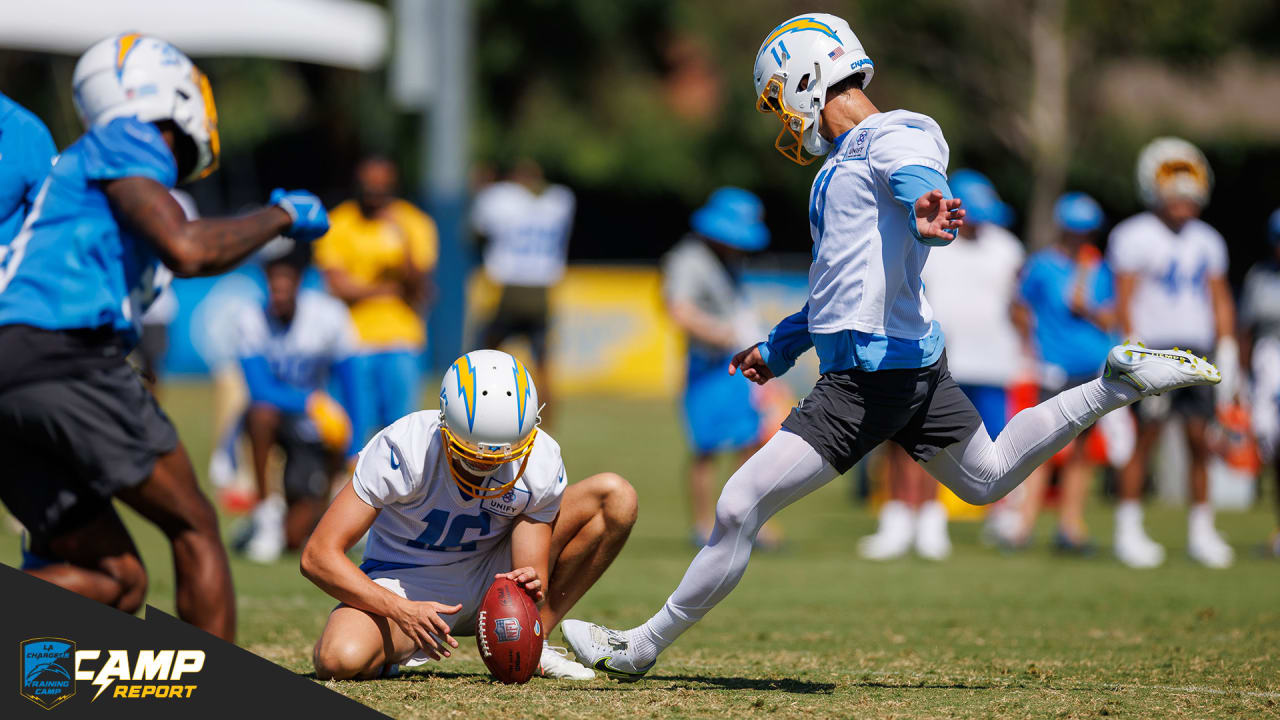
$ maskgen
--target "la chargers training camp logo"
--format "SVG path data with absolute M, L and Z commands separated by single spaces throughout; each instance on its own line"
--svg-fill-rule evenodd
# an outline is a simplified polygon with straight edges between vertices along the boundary
M 74 658 L 76 647 L 75 642 L 61 638 L 43 637 L 22 641 L 19 646 L 22 672 L 20 695 L 48 710 L 74 696 L 76 689 L 74 678 Z

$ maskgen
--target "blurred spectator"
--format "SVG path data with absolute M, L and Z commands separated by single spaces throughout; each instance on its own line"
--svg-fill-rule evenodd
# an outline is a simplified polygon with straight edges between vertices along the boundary
M 57 154 L 57 149 L 47 128 L 35 115 L 0 92 L 0 162 L 0 246 L 7 246 L 18 232 L 36 200 L 39 189 Z
M 1105 217 L 1095 199 L 1083 193 L 1073 192 L 1060 196 L 1053 211 L 1058 231 L 1056 244 L 1033 254 L 1023 269 L 1019 300 L 1030 318 L 1030 342 L 1039 361 L 1041 400 L 1096 378 L 1104 366 L 1107 354 L 1116 341 L 1113 332 L 1116 322 L 1114 280 L 1094 241 Z M 1096 549 L 1089 539 L 1083 513 L 1089 481 L 1095 468 L 1085 453 L 1086 442 L 1079 438 L 1058 454 L 1054 461 L 1060 460 L 1058 522 L 1053 545 L 1060 551 L 1090 554 Z M 1009 536 L 1001 538 L 1008 547 L 1024 547 L 1030 539 L 1054 462 L 1037 469 L 1020 488 L 1019 522 Z M 1123 410 L 1104 417 L 1128 414 Z
M 356 197 L 339 205 L 330 213 L 331 229 L 315 246 L 316 265 L 323 270 L 330 292 L 347 304 L 360 341 L 357 371 L 360 390 L 354 402 L 352 421 L 360 443 L 373 432 L 418 409 L 420 400 L 420 359 L 425 343 L 424 308 L 432 292 L 430 277 L 438 257 L 437 229 L 431 218 L 410 203 L 396 197 L 399 179 L 395 165 L 386 157 L 370 156 L 361 161 L 355 170 Z
M 518 159 L 506 180 L 493 183 L 479 190 L 475 199 L 472 219 L 475 230 L 484 240 L 483 255 L 485 272 L 489 280 L 500 288 L 496 312 L 481 335 L 481 347 L 496 348 L 509 338 L 522 336 L 529 341 L 534 375 L 540 379 L 540 398 L 545 406 L 551 403 L 551 372 L 548 366 L 547 337 L 550 290 L 564 275 L 569 237 L 574 217 L 576 201 L 572 190 L 562 185 L 548 184 L 539 165 L 530 158 Z
M 764 336 L 743 296 L 740 277 L 742 258 L 747 254 L 767 248 L 770 233 L 763 222 L 763 205 L 753 193 L 732 186 L 714 190 L 706 204 L 691 216 L 691 231 L 662 258 L 663 296 L 674 323 L 686 333 L 688 350 L 686 381 L 682 399 L 686 431 L 693 453 L 688 479 L 695 545 L 704 545 L 714 524 L 712 485 L 717 453 L 738 452 L 737 467 L 759 447 L 761 417 L 753 400 L 753 385 L 739 375 L 731 376 L 726 372 L 733 354 Z M 773 544 L 766 531 L 762 543 Z
M 153 393 L 157 393 L 164 360 L 168 347 L 168 329 L 179 310 L 176 293 L 172 286 L 173 274 L 167 266 L 161 265 L 156 274 L 155 286 L 162 289 L 143 316 L 141 336 L 135 354 L 143 379 Z M 169 191 L 189 221 L 199 219 L 199 213 L 193 197 L 184 190 L 174 188 Z
M 1251 267 L 1245 277 L 1240 308 L 1241 346 L 1245 356 L 1244 366 L 1251 368 L 1253 379 L 1253 428 L 1264 460 L 1272 464 L 1276 491 L 1277 528 L 1270 539 L 1266 550 L 1273 556 L 1280 557 L 1280 465 L 1277 461 L 1277 446 L 1280 442 L 1280 208 L 1270 215 L 1268 223 L 1268 240 L 1273 256 L 1260 261 Z
M 284 549 L 300 547 L 326 507 L 332 482 L 345 462 L 356 451 L 348 412 L 326 392 L 331 376 L 337 380 L 347 408 L 364 388 L 357 389 L 355 370 L 356 335 L 348 312 L 342 303 L 318 291 L 298 289 L 310 258 L 310 245 L 280 238 L 264 250 L 268 293 L 265 305 L 243 308 L 238 323 L 239 358 L 251 401 L 242 425 L 249 440 L 258 499 L 242 549 L 252 561 L 267 563 L 275 561 Z M 284 451 L 283 496 L 272 492 L 268 478 L 268 457 L 275 446 Z
M 1201 385 L 1145 399 L 1137 406 L 1141 424 L 1134 456 L 1120 475 L 1114 549 L 1119 560 L 1132 567 L 1153 567 L 1162 564 L 1165 550 L 1145 533 L 1140 500 L 1150 455 L 1155 446 L 1165 419 L 1172 413 L 1181 416 L 1190 455 L 1190 507 L 1188 527 L 1188 551 L 1192 558 L 1213 568 L 1231 565 L 1235 553 L 1217 532 L 1208 496 L 1206 428 L 1215 415 L 1215 404 L 1224 404 L 1232 398 L 1239 373 L 1234 330 L 1234 309 L 1226 278 L 1228 255 L 1222 235 L 1198 218 L 1210 195 L 1212 176 L 1205 157 L 1194 145 L 1176 138 L 1156 138 L 1141 151 L 1137 165 L 1137 184 L 1148 210 L 1122 222 L 1111 231 L 1107 260 L 1116 274 L 1117 304 L 1121 329 L 1126 337 L 1159 347 L 1178 346 L 1203 355 L 1216 348 L 1212 357 L 1224 379 L 1216 388 Z
M 966 208 L 966 222 L 950 245 L 933 249 L 921 275 L 927 299 L 946 337 L 948 369 L 978 411 L 991 438 L 999 434 L 1008 418 L 1007 388 L 1021 369 L 1024 354 L 1012 316 L 1018 273 L 1025 255 L 1020 241 L 1005 228 L 1012 220 L 1012 209 L 1000 199 L 991 181 L 976 170 L 957 170 L 949 179 L 950 187 Z M 890 448 L 890 500 L 882 507 L 879 530 L 858 543 L 863 556 L 879 560 L 904 554 L 914 546 L 919 556 L 941 560 L 950 555 L 951 545 L 947 530 L 947 510 L 937 498 L 938 485 L 916 462 L 910 462 L 899 446 Z

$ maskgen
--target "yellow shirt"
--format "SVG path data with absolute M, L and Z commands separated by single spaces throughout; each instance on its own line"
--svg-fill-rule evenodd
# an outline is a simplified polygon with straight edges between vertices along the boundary
M 411 264 L 415 272 L 426 272 L 435 267 L 438 254 L 437 229 L 431 218 L 408 202 L 396 200 L 388 207 L 388 218 L 365 218 L 354 199 L 343 203 L 329 213 L 330 231 L 314 245 L 316 263 L 322 270 L 341 269 L 358 282 L 368 284 L 402 278 Z M 362 345 L 369 349 L 420 348 L 425 344 L 424 324 L 419 313 L 400 297 L 384 296 L 361 300 L 350 306 L 351 316 Z

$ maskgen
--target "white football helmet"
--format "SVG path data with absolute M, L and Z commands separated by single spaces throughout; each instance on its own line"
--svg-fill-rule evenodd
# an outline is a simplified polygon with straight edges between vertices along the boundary
M 160 39 L 135 33 L 123 33 L 100 41 L 87 50 L 77 62 L 73 76 L 73 101 L 82 121 L 88 127 L 131 115 L 144 122 L 170 120 L 193 141 L 196 153 L 194 166 L 181 181 L 185 182 L 205 177 L 216 169 L 220 152 L 216 110 L 208 78 L 176 47 Z
M 1208 203 L 1213 181 L 1212 172 L 1204 155 L 1197 147 L 1185 140 L 1173 137 L 1161 137 L 1153 140 L 1143 148 L 1139 155 L 1136 172 L 1138 188 L 1144 204 L 1151 209 L 1158 208 L 1171 198 L 1185 198 L 1203 207 Z
M 824 105 L 828 87 L 856 73 L 863 74 L 863 88 L 869 83 L 874 73 L 874 66 L 857 37 L 843 19 L 830 14 L 812 13 L 792 18 L 773 29 L 766 37 L 758 52 L 754 68 L 754 82 L 759 112 L 776 114 L 783 126 L 774 145 L 787 158 L 801 165 L 808 165 L 818 156 L 827 154 L 831 145 L 819 132 L 820 113 Z M 801 149 L 811 154 L 807 159 Z
M 463 493 L 472 498 L 499 497 L 512 487 L 524 472 L 537 432 L 539 406 L 537 391 L 530 373 L 520 361 L 507 353 L 495 350 L 477 350 L 466 354 L 455 361 L 445 374 L 440 391 L 440 431 L 446 450 L 453 479 Z M 452 461 L 456 459 L 472 475 L 486 479 L 497 471 L 501 465 L 519 460 L 521 465 L 511 482 L 488 489 L 460 473 Z

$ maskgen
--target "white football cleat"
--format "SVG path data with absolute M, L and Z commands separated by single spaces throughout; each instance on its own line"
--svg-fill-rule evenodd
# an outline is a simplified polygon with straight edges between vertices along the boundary
M 1131 568 L 1140 569 L 1154 568 L 1163 564 L 1165 557 L 1165 551 L 1163 547 L 1148 536 L 1143 531 L 1116 532 L 1114 554 L 1122 563 Z
M 561 630 L 567 643 L 582 664 L 600 671 L 613 678 L 627 682 L 638 680 L 654 666 L 656 658 L 640 658 L 627 633 L 610 629 L 602 626 L 577 620 L 564 620 L 561 624 Z
M 1148 349 L 1140 343 L 1126 343 L 1112 348 L 1108 355 L 1103 378 L 1123 381 L 1137 390 L 1144 396 L 1156 395 L 1171 390 L 1198 385 L 1212 385 L 1221 382 L 1221 373 L 1212 363 L 1187 351 L 1176 348 L 1169 350 Z
M 934 561 L 944 561 L 951 555 L 952 547 L 948 532 L 947 510 L 941 502 L 935 500 L 924 503 L 917 514 L 914 544 L 916 553 L 922 558 Z
M 1198 532 L 1190 534 L 1188 538 L 1188 553 L 1192 559 L 1207 567 L 1221 569 L 1229 567 L 1234 563 L 1234 549 L 1213 529 L 1206 532 Z
M 589 668 L 568 658 L 568 651 L 564 648 L 552 646 L 544 642 L 538 669 L 538 674 L 542 677 L 554 679 L 583 680 L 591 680 L 595 678 L 595 673 Z
M 911 510 L 902 501 L 890 500 L 883 505 L 879 514 L 878 529 L 874 534 L 860 538 L 857 547 L 859 554 L 866 559 L 878 561 L 892 560 L 906 555 L 911 549 L 915 535 L 915 518 Z

